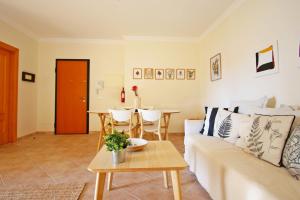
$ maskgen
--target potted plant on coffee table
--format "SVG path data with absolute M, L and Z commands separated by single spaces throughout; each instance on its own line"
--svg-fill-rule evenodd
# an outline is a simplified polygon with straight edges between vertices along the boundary
M 109 134 L 104 137 L 106 148 L 107 146 L 107 150 L 112 152 L 112 160 L 113 164 L 118 164 L 124 162 L 125 160 L 126 149 L 129 144 L 130 146 L 130 141 L 128 140 L 129 136 L 123 132 L 119 132 L 116 130 L 114 130 L 112 134 Z

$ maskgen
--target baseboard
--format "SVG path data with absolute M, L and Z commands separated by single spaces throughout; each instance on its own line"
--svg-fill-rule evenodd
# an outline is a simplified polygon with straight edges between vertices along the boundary
M 19 137 L 18 136 L 17 140 L 29 137 L 38 133 L 39 132 L 33 132 Z
M 20 137 L 18 139 L 24 138 L 32 136 L 36 134 L 53 134 L 54 136 L 54 132 L 52 131 L 36 131 Z M 184 136 L 184 133 L 182 132 L 171 132 L 167 134 L 170 134 L 168 135 L 177 136 Z M 89 131 L 89 134 L 99 134 L 99 131 Z M 163 134 L 165 133 L 163 132 L 162 132 Z
M 36 131 L 38 132 L 34 132 L 37 134 L 54 134 L 54 131 Z M 93 134 L 98 133 L 99 135 L 99 131 L 89 131 L 89 134 Z
M 99 134 L 99 131 L 89 131 L 89 134 Z
M 167 134 L 170 134 L 168 135 L 180 136 L 184 136 L 184 133 L 182 132 L 171 132 Z

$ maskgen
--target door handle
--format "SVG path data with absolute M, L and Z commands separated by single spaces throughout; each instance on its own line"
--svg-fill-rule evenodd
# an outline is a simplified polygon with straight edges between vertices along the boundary
M 82 102 L 86 102 L 86 98 L 84 97 L 80 97 L 80 99 Z

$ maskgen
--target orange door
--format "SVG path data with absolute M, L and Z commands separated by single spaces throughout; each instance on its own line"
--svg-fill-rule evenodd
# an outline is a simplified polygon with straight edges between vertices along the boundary
M 89 103 L 88 94 L 89 82 L 88 84 L 89 68 L 89 60 L 62 60 L 60 59 L 56 61 L 56 111 L 55 134 L 71 134 L 88 133 L 88 114 L 87 112 Z
M 18 85 L 18 60 L 19 50 L 16 48 L 0 41 L 0 144 L 4 144 L 16 141 L 17 137 L 17 107 Z
M 9 143 L 8 124 L 8 100 L 9 95 L 8 90 L 9 92 L 9 81 L 8 83 L 9 75 L 10 56 L 9 52 L 4 50 L 0 48 L 0 144 L 4 144 Z

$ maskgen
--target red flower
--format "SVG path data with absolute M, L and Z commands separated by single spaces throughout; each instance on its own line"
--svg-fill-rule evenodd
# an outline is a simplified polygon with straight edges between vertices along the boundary
M 137 91 L 138 89 L 139 88 L 135 85 L 133 86 L 132 87 L 132 91 Z
M 135 84 L 133 87 L 132 85 L 132 91 L 134 91 L 136 97 L 137 96 L 138 96 L 137 92 L 138 88 Z

